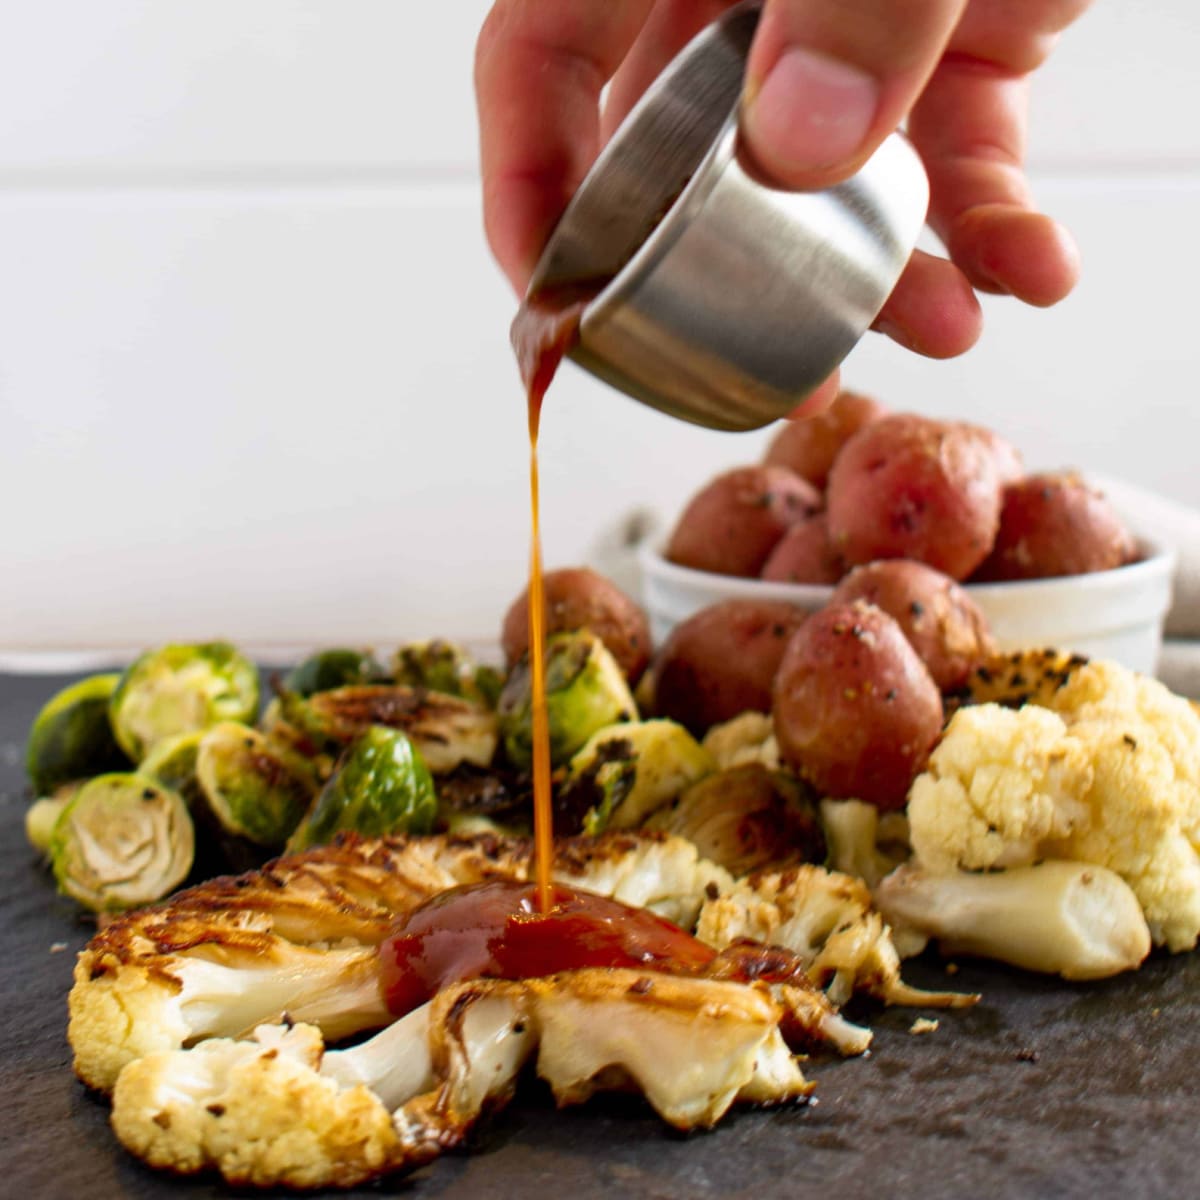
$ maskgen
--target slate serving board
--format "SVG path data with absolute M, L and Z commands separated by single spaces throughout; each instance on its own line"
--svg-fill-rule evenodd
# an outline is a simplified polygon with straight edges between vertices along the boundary
M 982 991 L 985 1000 L 972 1011 L 934 1013 L 941 1027 L 921 1037 L 908 1032 L 917 1011 L 864 1008 L 853 1013 L 876 1028 L 875 1049 L 866 1059 L 812 1062 L 807 1072 L 818 1080 L 817 1103 L 770 1112 L 737 1112 L 710 1134 L 674 1135 L 636 1100 L 611 1098 L 559 1113 L 536 1082 L 479 1132 L 473 1154 L 451 1154 L 412 1177 L 349 1193 L 354 1196 L 588 1198 L 617 1195 L 689 1199 L 825 1195 L 851 1200 L 856 1197 L 1179 1197 L 1200 1195 L 1200 954 L 1153 957 L 1140 973 L 1093 985 L 1069 985 L 991 966 L 965 963 L 952 979 L 935 957 L 907 965 L 906 975 L 920 985 Z M 28 799 L 21 761 L 24 735 L 38 707 L 66 678 L 0 676 L 0 1196 L 17 1198 L 214 1197 L 231 1194 L 215 1179 L 179 1181 L 146 1170 L 119 1147 L 108 1129 L 106 1102 L 86 1091 L 71 1075 L 64 1006 L 74 957 L 92 931 L 61 897 L 23 840 L 22 821 Z

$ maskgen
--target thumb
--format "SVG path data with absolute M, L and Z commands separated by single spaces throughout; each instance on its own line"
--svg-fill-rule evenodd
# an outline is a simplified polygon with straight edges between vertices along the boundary
M 860 167 L 884 138 L 902 123 L 938 62 L 966 4 L 964 0 L 767 0 L 750 54 L 741 120 L 744 150 L 768 178 L 782 186 L 799 190 L 826 187 L 847 177 Z

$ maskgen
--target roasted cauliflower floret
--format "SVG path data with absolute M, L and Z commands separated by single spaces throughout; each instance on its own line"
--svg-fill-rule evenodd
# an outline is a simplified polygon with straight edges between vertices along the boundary
M 346 1088 L 318 1073 L 324 1048 L 319 1031 L 305 1024 L 293 1027 L 260 1026 L 251 1042 L 214 1038 L 190 1050 L 151 1054 L 128 1065 L 119 1076 L 113 1099 L 113 1128 L 122 1143 L 151 1166 L 186 1175 L 215 1166 L 231 1185 L 307 1187 L 352 1185 L 403 1163 L 405 1154 L 386 1107 L 363 1085 Z
M 781 872 L 768 872 L 750 876 L 727 894 L 708 901 L 701 911 L 695 936 L 720 950 L 741 938 L 784 947 L 799 957 L 809 978 L 819 987 L 825 987 L 834 1004 L 844 1003 L 855 991 L 864 991 L 890 1004 L 957 1006 L 973 1004 L 978 996 L 925 992 L 908 986 L 900 977 L 900 961 L 888 929 L 879 913 L 872 908 L 870 891 L 862 881 L 812 865 L 803 865 Z
M 663 975 L 622 969 L 597 969 L 526 981 L 480 980 L 452 986 L 378 1035 L 348 1050 L 326 1053 L 319 1032 L 311 1026 L 260 1026 L 250 1041 L 213 1039 L 193 1048 L 149 1055 L 124 1067 L 113 1094 L 113 1126 L 123 1145 L 153 1166 L 185 1175 L 216 1167 L 230 1184 L 306 1188 L 352 1185 L 419 1164 L 460 1143 L 482 1112 L 509 1099 L 522 1066 L 536 1051 L 537 1069 L 561 1104 L 582 1103 L 598 1090 L 636 1086 L 665 1121 L 682 1129 L 711 1125 L 736 1101 L 772 1105 L 804 1097 L 812 1090 L 780 1029 L 810 1021 L 805 988 L 788 986 L 779 1000 L 766 985 Z
M 493 878 L 528 879 L 532 848 L 527 842 L 489 837 L 402 837 L 371 839 L 350 835 L 236 878 L 223 876 L 182 893 L 158 907 L 129 914 L 106 928 L 79 954 L 69 1000 L 69 1036 L 78 1076 L 92 1087 L 108 1090 L 125 1064 L 146 1054 L 174 1049 L 203 1037 L 236 1037 L 284 1015 L 317 1025 L 329 1039 L 383 1026 L 390 1019 L 379 994 L 376 946 L 387 935 L 394 917 L 447 888 Z M 682 838 L 633 834 L 558 843 L 556 878 L 638 907 L 646 907 L 688 928 L 693 924 L 707 890 L 732 886 L 728 872 L 700 858 L 694 845 Z
M 1137 896 L 1154 942 L 1176 952 L 1194 948 L 1200 933 L 1200 718 L 1193 707 L 1160 684 L 1108 662 L 1079 665 L 1042 705 L 1034 704 L 1012 711 L 988 704 L 958 711 L 910 793 L 909 814 L 915 863 L 933 873 L 1029 865 L 1044 859 L 1062 859 L 1104 866 L 1119 875 Z

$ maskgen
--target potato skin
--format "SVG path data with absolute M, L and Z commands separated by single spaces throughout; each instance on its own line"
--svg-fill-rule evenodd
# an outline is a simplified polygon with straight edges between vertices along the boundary
M 641 677 L 650 660 L 652 649 L 650 629 L 645 614 L 634 601 L 609 580 L 589 567 L 553 569 L 543 575 L 547 634 L 587 628 L 601 640 L 613 655 L 632 685 Z M 510 668 L 528 650 L 528 592 L 527 588 L 514 601 L 504 617 L 501 633 L 501 645 Z
M 832 465 L 843 445 L 858 430 L 886 415 L 887 409 L 871 397 L 847 391 L 839 393 L 827 408 L 812 416 L 785 421 L 768 448 L 763 462 L 789 468 L 820 490 L 824 490 Z
M 827 497 L 830 531 L 834 547 L 852 566 L 883 558 L 908 558 L 927 563 L 953 578 L 964 579 L 982 562 L 992 547 L 999 523 L 1001 487 L 996 454 L 984 441 L 959 425 L 908 414 L 888 416 L 862 429 L 849 440 L 833 465 Z
M 810 584 L 835 584 L 845 572 L 844 564 L 830 542 L 826 514 L 817 513 L 791 527 L 779 541 L 764 565 L 761 576 L 764 580 Z
M 810 484 L 785 467 L 756 465 L 733 469 L 716 477 L 691 499 L 676 524 L 665 553 L 669 561 L 688 567 L 724 575 L 757 577 L 771 551 L 789 527 L 822 507 L 820 495 Z
M 964 588 L 934 568 L 911 560 L 891 559 L 858 566 L 835 587 L 830 604 L 851 604 L 858 599 L 874 605 L 895 620 L 943 693 L 963 688 L 975 666 L 995 651 L 986 619 Z
M 910 785 L 943 729 L 943 700 L 926 668 L 892 617 L 859 600 L 852 604 L 831 604 L 811 616 L 790 640 L 775 679 L 773 718 L 782 757 L 826 798 L 858 798 L 886 810 L 902 808 Z
M 701 735 L 710 727 L 747 711 L 770 712 L 774 676 L 790 638 L 803 624 L 808 614 L 787 602 L 732 599 L 704 608 L 676 626 L 662 647 L 654 665 L 655 713 L 678 721 L 695 734 Z
M 959 421 L 958 426 L 988 449 L 993 458 L 1001 485 L 1005 487 L 1024 478 L 1025 472 L 1023 460 L 1020 453 L 1013 444 L 991 429 Z
M 978 581 L 1004 581 L 1084 574 L 1116 568 L 1133 559 L 1134 541 L 1105 497 L 1074 473 L 1031 475 L 1005 489 L 999 529 L 993 550 L 974 575 Z

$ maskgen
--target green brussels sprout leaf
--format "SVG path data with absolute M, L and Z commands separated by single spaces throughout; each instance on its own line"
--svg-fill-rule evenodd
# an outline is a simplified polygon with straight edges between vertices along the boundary
M 157 743 L 171 737 L 202 730 L 223 721 L 251 722 L 256 717 L 259 703 L 258 669 L 229 643 L 215 642 L 203 644 L 171 644 L 142 655 L 124 673 L 110 703 L 110 718 L 117 741 L 134 762 L 140 762 Z
M 412 741 L 401 731 L 374 725 L 358 737 L 345 752 L 334 773 L 288 841 L 289 852 L 330 841 L 338 831 L 354 831 L 370 837 L 401 833 L 429 833 L 438 807 L 432 776 Z
M 637 718 L 636 706 L 623 672 L 602 641 L 586 630 L 553 634 L 546 642 L 546 699 L 552 764 L 560 765 L 578 751 L 599 728 Z M 506 755 L 511 765 L 527 770 L 532 760 L 532 675 L 527 656 L 512 669 L 500 697 L 497 709 Z
M 62 689 L 45 704 L 33 722 L 26 746 L 26 767 L 35 792 L 46 796 L 61 784 L 129 766 L 129 760 L 118 744 L 109 721 L 109 704 L 122 676 L 115 673 L 92 676 Z
M 226 833 L 271 849 L 282 847 L 310 805 L 318 784 L 311 764 L 250 726 L 226 721 L 206 731 L 200 741 L 196 761 L 196 777 L 209 810 Z
M 284 690 L 305 698 L 317 693 L 346 686 L 389 682 L 388 670 L 369 652 L 336 648 L 317 652 L 305 659 L 283 679 Z

